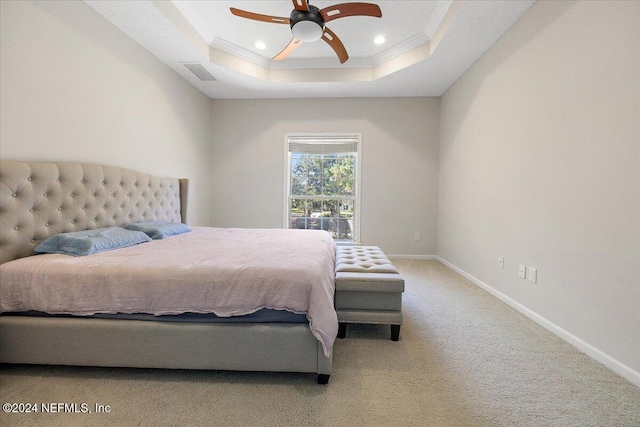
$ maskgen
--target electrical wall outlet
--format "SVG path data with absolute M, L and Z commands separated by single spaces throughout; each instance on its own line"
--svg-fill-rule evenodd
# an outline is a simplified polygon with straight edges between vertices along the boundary
M 535 283 L 537 282 L 537 269 L 533 268 L 534 267 L 529 267 L 527 276 L 529 281 Z
M 415 241 L 419 241 L 421 238 L 421 237 L 420 233 L 415 233 L 414 238 Z
M 521 279 L 525 279 L 526 277 L 526 266 L 522 264 L 519 264 L 519 276 Z
M 498 259 L 498 264 L 499 268 L 504 269 L 504 258 L 503 256 L 499 256 Z

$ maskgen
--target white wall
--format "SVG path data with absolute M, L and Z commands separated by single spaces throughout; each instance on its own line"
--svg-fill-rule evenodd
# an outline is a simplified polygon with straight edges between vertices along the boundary
M 0 12 L 1 25 L 0 88 L 2 94 L 0 109 L 0 157 L 8 159 L 27 160 L 78 161 L 124 167 L 162 176 L 190 178 L 189 223 L 207 225 L 210 214 L 210 100 L 147 51 L 133 41 L 83 2 L 30 1 L 2 1 Z
M 640 77 L 640 2 L 582 2 L 538 2 L 441 98 L 438 255 L 558 327 L 593 354 L 630 378 L 640 370 Z M 518 263 L 538 268 L 537 285 L 518 278 Z M 497 256 L 505 256 L 505 270 L 498 269 Z
M 361 241 L 365 244 L 379 246 L 389 254 L 434 255 L 436 247 L 437 179 L 439 100 L 434 98 L 374 98 L 370 99 L 287 99 L 261 100 L 214 100 L 212 109 L 213 141 L 212 224 L 216 226 L 237 227 L 279 228 L 283 226 L 285 171 L 284 134 L 290 132 L 362 132 L 362 202 Z M 418 231 L 423 238 L 416 242 L 413 235 Z

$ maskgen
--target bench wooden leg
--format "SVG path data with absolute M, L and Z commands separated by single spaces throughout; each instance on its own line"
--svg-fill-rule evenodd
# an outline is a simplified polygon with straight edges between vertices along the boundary
M 330 375 L 324 374 L 318 374 L 317 379 L 317 383 L 320 385 L 327 385 L 330 377 Z
M 337 337 L 341 339 L 344 339 L 346 335 L 346 331 L 347 325 L 346 323 L 339 323 L 339 328 L 338 332 Z
M 394 341 L 398 341 L 399 339 L 400 329 L 401 325 L 391 325 L 391 340 Z

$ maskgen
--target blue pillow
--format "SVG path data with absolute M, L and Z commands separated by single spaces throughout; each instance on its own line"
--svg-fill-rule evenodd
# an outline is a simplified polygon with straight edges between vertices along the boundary
M 136 231 L 126 230 L 120 227 L 109 227 L 97 229 L 57 234 L 46 239 L 35 248 L 35 252 L 42 253 L 58 253 L 76 256 L 83 256 L 119 248 L 126 247 L 152 240 L 146 234 Z
M 190 232 L 191 228 L 187 225 L 182 223 L 173 223 L 165 221 L 153 221 L 147 222 L 129 224 L 124 226 L 127 230 L 132 230 L 141 231 L 153 239 L 163 239 L 175 235 Z

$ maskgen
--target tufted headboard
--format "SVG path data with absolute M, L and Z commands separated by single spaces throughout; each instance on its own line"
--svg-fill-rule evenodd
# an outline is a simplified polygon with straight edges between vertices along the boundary
M 123 225 L 135 222 L 162 220 L 173 222 L 186 222 L 188 179 L 161 178 L 126 169 L 92 164 L 61 162 L 24 162 L 9 160 L 0 160 L 0 264 L 34 254 L 33 250 L 42 240 L 57 233 Z

